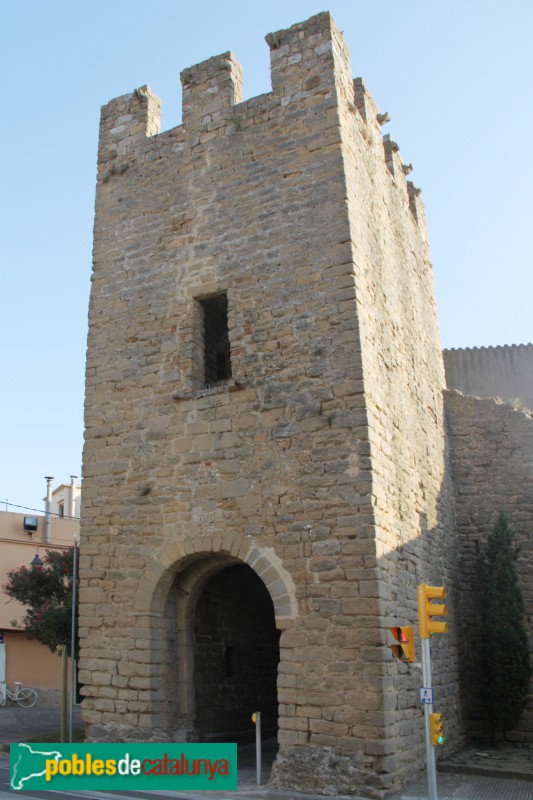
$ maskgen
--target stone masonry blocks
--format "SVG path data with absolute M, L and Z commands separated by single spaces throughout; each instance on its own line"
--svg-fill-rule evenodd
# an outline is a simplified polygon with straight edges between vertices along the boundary
M 258 675 L 277 669 L 279 751 L 272 778 L 274 785 L 314 792 L 368 794 L 376 799 L 397 788 L 424 754 L 415 678 L 395 662 L 386 643 L 387 626 L 413 620 L 417 582 L 444 582 L 454 596 L 457 552 L 453 512 L 453 488 L 447 460 L 442 392 L 444 384 L 430 259 L 422 204 L 412 200 L 396 151 L 389 170 L 374 101 L 362 83 L 353 82 L 348 49 L 329 12 L 268 36 L 273 92 L 243 101 L 241 68 L 230 51 L 183 71 L 183 125 L 159 133 L 159 100 L 147 86 L 105 105 L 101 118 L 86 383 L 82 550 L 98 561 L 82 563 L 82 672 L 86 689 L 84 713 L 92 740 L 194 740 L 198 735 L 198 697 L 221 695 L 219 718 L 204 703 L 202 724 L 221 734 L 237 703 L 226 687 L 242 672 Z M 460 740 L 462 722 L 456 682 L 457 635 L 444 641 L 435 679 L 453 739 Z M 239 618 L 257 607 L 253 592 L 273 611 L 267 649 L 243 653 Z M 206 360 L 229 357 L 231 377 L 206 380 Z M 211 329 L 205 299 L 223 298 L 228 316 Z M 250 581 L 240 614 L 235 611 L 240 586 L 222 591 L 224 574 Z

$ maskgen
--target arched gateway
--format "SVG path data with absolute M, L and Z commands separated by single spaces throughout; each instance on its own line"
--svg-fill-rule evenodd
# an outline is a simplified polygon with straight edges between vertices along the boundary
M 151 704 L 152 713 L 148 726 L 179 741 L 246 741 L 251 735 L 251 713 L 258 710 L 263 714 L 263 733 L 275 735 L 277 728 L 277 681 L 280 633 L 289 627 L 296 614 L 295 590 L 291 577 L 282 567 L 273 551 L 252 547 L 242 556 L 242 538 L 225 536 L 226 549 L 213 550 L 217 537 L 188 537 L 173 545 L 165 545 L 158 558 L 151 559 L 136 595 L 135 613 L 140 626 L 149 631 L 151 674 L 156 679 Z

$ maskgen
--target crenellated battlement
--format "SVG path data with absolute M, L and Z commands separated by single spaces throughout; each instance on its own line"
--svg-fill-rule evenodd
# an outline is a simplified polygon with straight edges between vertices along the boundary
M 161 100 L 151 89 L 147 84 L 130 93 L 114 99 L 102 107 L 100 125 L 100 143 L 108 149 L 115 149 L 116 154 L 124 154 L 147 136 L 152 137 L 160 132 L 161 114 Z
M 326 95 L 334 89 L 335 81 L 344 77 L 343 70 L 349 56 L 346 45 L 329 12 L 323 12 L 302 23 L 294 25 L 287 29 L 269 34 L 265 37 L 270 48 L 271 64 L 271 81 L 274 94 L 286 98 L 304 98 L 311 94 Z
M 465 348 L 449 348 L 444 351 L 446 353 L 469 353 L 479 351 L 487 351 L 491 353 L 495 351 L 499 354 L 513 354 L 524 350 L 528 351 L 531 357 L 533 357 L 533 343 L 518 343 L 520 344 L 506 345 L 482 346 L 476 346 Z
M 382 140 L 381 156 L 375 150 L 375 156 L 382 160 L 400 191 L 400 196 L 417 222 L 419 217 L 418 191 L 404 179 L 410 168 L 403 164 L 397 145 L 388 134 L 382 137 L 382 126 L 389 121 L 389 114 L 380 114 L 378 107 L 361 78 L 352 79 L 349 50 L 330 13 L 325 11 L 306 21 L 267 35 L 266 40 L 270 49 L 272 91 L 260 96 L 243 101 L 243 78 L 242 67 L 231 50 L 182 70 L 181 74 L 182 92 L 182 124 L 173 130 L 173 137 L 183 140 L 183 149 L 244 132 L 254 126 L 267 124 L 284 110 L 292 120 L 303 110 L 315 116 L 319 113 L 352 117 L 352 136 L 364 138 L 367 149 Z M 102 108 L 100 134 L 100 179 L 105 183 L 124 174 L 136 160 L 158 145 L 146 141 L 160 134 L 161 99 L 146 85 L 110 102 Z
M 242 90 L 243 84 L 242 67 L 233 54 L 229 51 L 181 71 L 181 80 L 183 92 L 182 107 L 183 124 L 188 128 L 204 128 L 210 131 L 226 123 L 228 115 L 223 113 L 229 108 L 242 102 Z
M 450 349 L 444 350 L 443 355 L 448 389 L 459 390 L 465 394 L 486 397 L 497 396 L 508 402 L 517 400 L 529 409 L 533 409 L 533 343 L 526 344 Z

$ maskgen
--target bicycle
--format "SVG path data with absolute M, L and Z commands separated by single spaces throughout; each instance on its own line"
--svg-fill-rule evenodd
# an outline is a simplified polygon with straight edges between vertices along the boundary
M 9 700 L 12 704 L 17 703 L 19 706 L 28 708 L 34 706 L 38 698 L 38 694 L 35 689 L 27 687 L 22 687 L 22 683 L 19 681 L 15 681 L 15 690 L 11 691 L 5 683 L 5 690 L 0 683 L 0 706 L 7 705 L 7 700 Z

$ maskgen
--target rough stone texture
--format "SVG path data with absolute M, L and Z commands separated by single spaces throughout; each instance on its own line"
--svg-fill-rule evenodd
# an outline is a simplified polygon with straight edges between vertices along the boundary
M 518 407 L 523 407 L 533 410 L 533 344 L 522 345 L 457 349 L 450 349 L 443 352 L 446 375 L 447 389 L 454 389 L 468 395 L 484 397 L 497 397 Z
M 461 584 L 464 590 L 462 624 L 464 631 L 469 628 L 470 636 L 461 635 L 462 689 L 467 718 L 471 726 L 470 733 L 475 736 L 484 733 L 480 719 L 476 656 L 478 648 L 490 646 L 490 638 L 498 632 L 481 631 L 475 614 L 476 556 L 480 545 L 492 528 L 500 508 L 507 514 L 520 546 L 520 556 L 517 564 L 525 603 L 525 622 L 530 635 L 533 612 L 533 416 L 494 399 L 481 399 L 450 391 L 445 393 L 450 452 L 456 492 L 456 519 L 460 540 Z M 516 730 L 509 734 L 510 738 L 520 741 L 533 741 L 533 680 L 529 704 Z M 530 639 L 533 664 L 533 643 Z
M 183 125 L 159 134 L 159 100 L 146 86 L 102 108 L 87 369 L 80 603 L 81 680 L 85 685 L 84 716 L 93 739 L 193 739 L 198 736 L 197 689 L 202 670 L 195 627 L 210 579 L 229 567 L 246 564 L 260 577 L 271 597 L 280 643 L 277 683 L 280 748 L 273 775 L 274 784 L 330 794 L 364 794 L 377 798 L 400 785 L 424 759 L 422 712 L 417 699 L 421 672 L 394 661 L 388 645 L 388 626 L 416 621 L 416 585 L 424 581 L 448 587 L 450 635 L 432 644 L 437 707 L 446 714 L 449 742 L 459 745 L 464 728 L 458 686 L 460 550 L 455 535 L 453 490 L 445 434 L 443 399 L 444 377 L 423 208 L 416 188 L 406 181 L 398 146 L 382 137 L 377 108 L 361 79 L 352 80 L 347 48 L 329 13 L 266 37 L 271 50 L 272 92 L 241 103 L 241 71 L 230 52 L 183 72 Z M 202 299 L 226 292 L 232 378 L 211 387 L 203 382 Z M 224 721 L 213 719 L 210 732 L 223 731 Z

